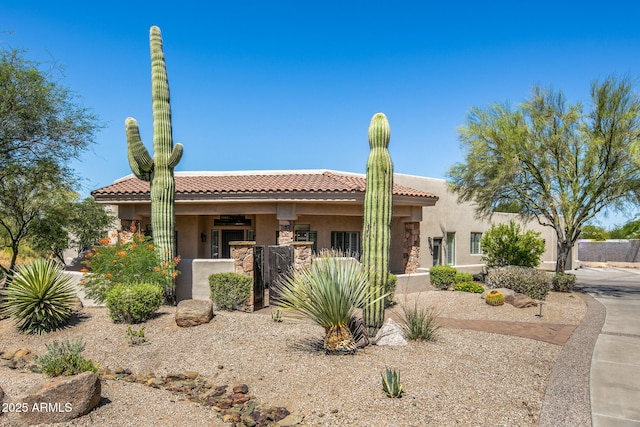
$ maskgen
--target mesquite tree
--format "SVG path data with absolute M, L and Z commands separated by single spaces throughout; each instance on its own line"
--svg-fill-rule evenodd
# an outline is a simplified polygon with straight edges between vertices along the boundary
M 371 292 L 369 304 L 365 306 L 363 314 L 368 334 L 373 337 L 384 321 L 384 298 L 385 284 L 388 279 L 392 206 L 393 164 L 388 149 L 390 137 L 390 130 L 388 121 L 385 115 L 377 112 L 372 118 L 368 132 L 370 151 L 367 164 L 362 244 L 363 252 L 362 256 L 364 267 L 369 271 Z
M 150 182 L 151 190 L 151 218 L 154 242 L 167 266 L 173 265 L 172 261 L 175 256 L 175 213 L 174 209 L 175 191 L 175 185 L 173 169 L 179 163 L 184 147 L 180 144 L 173 145 L 169 89 L 163 50 L 161 33 L 159 27 L 153 26 L 150 30 L 150 40 L 152 71 L 152 98 L 154 131 L 153 144 L 154 151 L 152 159 L 140 138 L 138 125 L 135 119 L 128 117 L 126 121 L 126 128 L 129 163 L 134 174 L 140 179 Z M 173 281 L 165 287 L 165 297 L 170 303 L 175 301 L 175 291 Z

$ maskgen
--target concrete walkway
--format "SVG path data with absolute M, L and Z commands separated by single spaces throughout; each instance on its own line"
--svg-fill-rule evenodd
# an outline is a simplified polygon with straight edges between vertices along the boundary
M 590 392 L 592 423 L 593 427 L 640 427 L 640 270 L 611 268 L 599 269 L 586 268 L 575 271 L 578 278 L 578 288 L 592 296 L 606 308 L 606 314 L 604 324 L 597 339 L 591 360 L 590 379 Z

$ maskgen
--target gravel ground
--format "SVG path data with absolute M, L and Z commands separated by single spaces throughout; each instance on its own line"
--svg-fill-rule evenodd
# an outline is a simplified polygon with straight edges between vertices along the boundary
M 45 344 L 57 340 L 84 338 L 87 343 L 84 356 L 112 369 L 122 367 L 137 373 L 153 373 L 157 375 L 196 370 L 201 377 L 216 385 L 245 383 L 259 405 L 281 406 L 303 413 L 305 425 L 348 426 L 386 425 L 391 426 L 533 426 L 538 424 L 548 378 L 562 347 L 528 339 L 474 331 L 442 329 L 437 342 L 412 342 L 406 347 L 369 347 L 352 356 L 328 356 L 319 350 L 324 330 L 310 322 L 286 318 L 282 323 L 274 323 L 268 315 L 259 313 L 219 312 L 210 324 L 184 329 L 174 325 L 174 307 L 162 307 L 157 316 L 144 325 L 149 344 L 130 347 L 126 334 L 128 325 L 111 323 L 104 308 L 85 308 L 82 318 L 74 326 L 42 336 L 25 336 L 17 333 L 11 320 L 0 321 L 0 349 L 27 347 L 37 354 L 45 353 Z M 168 392 L 130 383 L 103 381 L 103 403 L 89 414 L 72 422 L 70 426 L 184 425 L 203 426 L 224 425 L 212 411 Z M 453 318 L 579 324 L 586 311 L 586 304 L 577 295 L 550 293 L 544 306 L 544 318 L 536 318 L 537 308 L 516 309 L 509 305 L 489 307 L 475 294 L 441 291 L 426 291 L 418 294 L 398 295 L 397 302 L 413 304 L 413 298 L 435 307 L 443 317 Z M 0 386 L 5 392 L 7 401 L 18 402 L 27 389 L 44 381 L 45 376 L 0 368 Z M 385 367 L 400 368 L 405 392 L 401 399 L 390 399 L 382 392 L 380 376 Z M 0 425 L 11 425 L 6 417 L 0 417 Z

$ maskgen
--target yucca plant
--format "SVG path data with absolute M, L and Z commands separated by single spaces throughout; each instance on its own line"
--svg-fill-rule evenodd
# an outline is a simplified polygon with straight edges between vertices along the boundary
M 72 314 L 71 303 L 75 295 L 75 290 L 70 276 L 54 261 L 39 259 L 22 266 L 17 269 L 10 284 L 4 288 L 0 290 L 0 299 L 4 300 L 1 309 L 2 313 L 15 319 L 19 330 L 31 334 L 35 333 L 40 334 L 64 327 L 68 322 Z
M 324 347 L 327 353 L 340 352 L 354 353 L 357 348 L 356 343 L 348 327 L 351 318 L 355 315 L 358 308 L 362 308 L 369 303 L 371 290 L 368 280 L 369 275 L 361 263 L 355 259 L 329 256 L 324 255 L 315 259 L 311 265 L 300 269 L 287 276 L 274 285 L 278 296 L 277 306 L 294 317 L 301 317 L 310 319 L 325 329 Z M 387 295 L 381 295 L 378 299 L 382 299 Z
M 393 398 L 400 398 L 403 392 L 403 387 L 400 383 L 400 374 L 399 370 L 393 370 L 387 367 L 381 375 L 382 379 L 382 383 L 383 389 L 387 396 Z

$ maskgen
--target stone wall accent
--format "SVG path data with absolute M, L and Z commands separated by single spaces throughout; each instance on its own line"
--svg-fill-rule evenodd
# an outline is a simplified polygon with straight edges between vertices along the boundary
M 297 270 L 304 267 L 310 267 L 312 260 L 312 252 L 313 242 L 291 242 L 290 244 L 294 249 L 294 269 Z
M 279 220 L 279 245 L 288 245 L 294 241 L 294 227 L 292 221 L 284 220 Z
M 234 267 L 237 274 L 247 275 L 254 279 L 254 251 L 255 241 L 237 241 L 235 242 L 230 242 L 231 257 L 234 261 Z M 254 292 L 252 287 L 248 303 L 245 311 L 252 312 L 254 311 Z
M 405 225 L 405 231 L 403 241 L 403 257 L 404 273 L 407 274 L 415 273 L 420 266 L 419 262 L 420 252 L 420 222 L 407 222 Z

